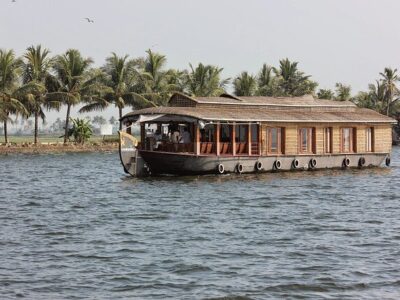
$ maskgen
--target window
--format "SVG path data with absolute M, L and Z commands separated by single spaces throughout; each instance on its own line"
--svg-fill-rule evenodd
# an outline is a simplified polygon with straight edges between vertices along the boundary
M 299 153 L 314 153 L 315 151 L 314 132 L 314 128 L 300 128 L 299 131 Z
M 241 124 L 243 125 L 237 125 L 235 129 L 236 131 L 236 142 L 245 143 L 247 142 L 248 138 L 248 127 L 250 127 L 246 124 Z
M 259 153 L 259 126 L 260 125 L 252 123 L 250 127 L 251 129 L 251 154 L 254 155 L 258 155 Z
M 249 125 L 247 124 L 242 124 L 240 125 L 236 125 L 235 130 L 235 136 L 236 148 L 235 153 L 238 154 L 247 154 L 249 153 L 248 142 L 248 135 Z
M 365 132 L 366 138 L 366 144 L 365 148 L 366 152 L 374 152 L 374 129 L 370 127 L 368 128 L 366 128 L 366 134 Z
M 283 128 L 274 127 L 276 128 L 274 128 L 270 127 L 272 128 L 267 128 L 267 153 L 276 154 L 281 154 L 283 153 L 284 143 L 283 132 Z
M 346 153 L 351 153 L 356 151 L 355 134 L 355 128 L 342 128 L 341 133 L 341 152 Z
M 200 140 L 202 142 L 214 142 L 215 138 L 215 126 L 210 124 L 209 124 L 205 126 L 205 128 L 200 131 L 201 135 Z
M 227 124 L 221 124 L 220 127 L 220 141 L 224 143 L 231 142 L 231 126 Z
M 328 127 L 324 129 L 324 152 L 327 153 L 332 153 L 332 128 L 330 127 Z

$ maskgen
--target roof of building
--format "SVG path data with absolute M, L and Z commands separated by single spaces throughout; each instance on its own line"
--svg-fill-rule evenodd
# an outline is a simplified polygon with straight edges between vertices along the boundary
M 240 97 L 224 94 L 219 97 L 192 97 L 179 93 L 175 93 L 170 100 L 170 106 L 164 107 L 153 107 L 134 111 L 125 115 L 122 119 L 128 118 L 137 120 L 142 115 L 170 115 L 193 118 L 209 121 L 244 122 L 284 122 L 343 123 L 397 123 L 394 119 L 390 118 L 370 109 L 358 108 L 354 103 L 347 101 L 336 101 L 315 99 L 310 95 L 299 97 Z
M 180 93 L 175 93 L 170 99 L 170 104 L 177 98 L 186 99 L 194 102 L 198 106 L 202 106 L 203 104 L 220 105 L 256 106 L 271 106 L 288 107 L 286 106 L 295 107 L 355 107 L 356 105 L 349 101 L 339 101 L 316 99 L 311 95 L 306 95 L 298 97 L 284 97 L 250 96 L 235 96 L 227 94 L 223 94 L 218 97 L 193 97 Z
M 127 114 L 122 118 L 137 118 L 141 115 L 173 115 L 177 116 L 190 117 L 207 121 L 246 122 L 252 121 L 253 122 L 288 122 L 339 123 L 392 123 L 396 121 L 391 118 L 382 115 L 372 110 L 363 108 L 357 108 L 350 110 L 332 111 L 294 110 L 276 109 L 272 110 L 266 107 L 255 107 L 251 108 L 235 107 L 221 107 L 217 109 L 206 107 L 153 107 L 135 111 Z

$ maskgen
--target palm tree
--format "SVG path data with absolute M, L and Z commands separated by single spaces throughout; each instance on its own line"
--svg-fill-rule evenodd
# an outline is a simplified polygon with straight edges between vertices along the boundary
M 52 80 L 48 80 L 48 84 L 50 92 L 46 96 L 46 100 L 59 101 L 67 106 L 67 111 L 65 121 L 64 145 L 68 140 L 68 134 L 71 108 L 80 102 L 83 97 L 96 97 L 92 94 L 98 92 L 95 90 L 100 88 L 98 82 L 98 76 L 92 76 L 88 71 L 93 61 L 91 58 L 83 58 L 79 50 L 73 49 L 68 49 L 65 54 L 57 56 L 53 67 L 56 75 Z
M 215 66 L 209 65 L 204 65 L 200 63 L 195 69 L 190 63 L 190 71 L 185 75 L 186 88 L 185 90 L 190 94 L 194 96 L 218 96 L 225 92 L 225 87 L 229 81 L 229 79 L 225 79 L 221 80 L 220 77 L 223 68 L 219 68 Z
M 37 87 L 35 91 L 30 91 L 25 97 L 26 102 L 25 106 L 30 114 L 34 115 L 34 144 L 38 144 L 38 124 L 39 116 L 44 122 L 45 116 L 43 108 L 45 105 L 47 108 L 60 106 L 55 102 L 46 102 L 46 96 L 45 81 L 49 74 L 49 71 L 52 65 L 53 61 L 49 56 L 50 52 L 47 48 L 42 48 L 40 44 L 35 47 L 33 46 L 28 47 L 24 56 L 25 60 L 26 60 L 24 68 L 24 82 L 29 83 Z
M 165 105 L 170 94 L 175 91 L 182 91 L 182 77 L 183 73 L 179 71 L 171 69 L 169 70 L 165 70 L 166 61 L 166 56 L 152 51 L 150 49 L 146 51 L 147 55 L 143 61 L 137 60 L 141 69 L 138 78 L 138 83 L 131 90 L 139 94 L 140 94 L 148 100 L 158 105 Z
M 371 94 L 369 92 L 361 91 L 356 96 L 352 98 L 352 102 L 353 102 L 359 107 L 367 108 L 371 109 L 375 109 L 375 108 Z
M 291 62 L 288 58 L 280 60 L 280 68 L 273 68 L 274 72 L 279 80 L 278 84 L 284 96 L 300 96 L 306 94 L 310 94 L 314 93 L 317 83 L 308 79 L 312 76 L 306 75 L 303 74 L 305 73 L 298 70 L 298 62 Z
M 234 79 L 233 83 L 234 87 L 235 95 L 240 96 L 253 96 L 255 93 L 257 86 L 257 82 L 254 76 L 253 76 L 247 73 L 249 72 L 244 71 Z
M 351 99 L 351 86 L 340 83 L 336 83 L 335 86 L 335 91 L 336 93 L 335 100 L 342 101 L 347 101 Z
M 131 106 L 137 109 L 154 106 L 155 104 L 136 92 L 131 90 L 137 88 L 137 81 L 138 72 L 134 69 L 135 61 L 129 61 L 127 55 L 120 57 L 113 53 L 106 59 L 106 63 L 103 68 L 106 75 L 104 82 L 105 86 L 108 87 L 104 96 L 104 99 L 99 97 L 94 98 L 86 105 L 80 109 L 80 112 L 87 112 L 95 110 L 101 110 L 113 103 L 118 108 L 119 114 L 119 118 L 122 118 L 122 110 L 127 105 Z M 151 78 L 155 77 L 158 81 L 160 76 L 159 76 L 158 71 L 148 69 L 152 72 Z M 155 64 L 160 64 L 157 58 Z M 122 124 L 120 124 L 120 129 L 122 129 Z
M 257 94 L 261 96 L 274 96 L 276 92 L 276 90 L 275 79 L 273 75 L 273 67 L 270 66 L 264 63 L 257 77 L 257 83 L 258 87 Z
M 332 90 L 328 89 L 319 89 L 319 91 L 317 93 L 317 97 L 320 99 L 332 100 L 334 97 L 334 92 Z
M 369 84 L 368 89 L 369 87 L 369 93 L 370 99 L 372 103 L 372 108 L 382 113 L 384 108 L 386 99 L 385 98 L 385 85 L 380 82 L 381 81 L 376 80 L 376 84 Z
M 396 85 L 396 82 L 400 80 L 397 74 L 397 69 L 385 68 L 383 73 L 379 74 L 383 77 L 382 82 L 384 84 L 386 92 L 385 91 L 386 103 L 386 115 L 388 115 L 389 117 L 390 109 L 391 105 L 395 102 L 399 100 L 399 98 L 394 98 L 394 97 L 399 95 L 399 90 Z
M 23 105 L 16 97 L 19 91 L 17 86 L 18 82 L 18 76 L 20 75 L 22 62 L 20 58 L 16 58 L 13 50 L 6 50 L 0 49 L 0 119 L 3 123 L 4 136 L 6 145 L 8 143 L 8 139 L 7 124 L 9 120 L 9 116 L 11 113 L 27 115 L 27 111 Z

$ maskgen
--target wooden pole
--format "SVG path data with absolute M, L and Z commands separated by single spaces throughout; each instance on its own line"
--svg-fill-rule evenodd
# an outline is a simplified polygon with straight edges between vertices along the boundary
M 261 128 L 261 124 L 257 124 L 258 136 L 257 134 L 258 139 L 257 144 L 258 142 L 258 155 L 260 156 L 262 152 L 262 146 L 261 142 L 262 140 L 262 136 L 261 132 L 262 132 Z
M 196 155 L 200 155 L 200 130 L 198 125 L 194 125 L 195 136 L 194 143 L 194 152 Z
M 231 127 L 232 131 L 231 136 L 232 151 L 232 155 L 235 156 L 236 154 L 236 125 L 234 122 L 233 125 Z
M 252 138 L 251 133 L 251 123 L 249 123 L 248 126 L 248 138 L 247 136 L 248 144 L 248 155 L 250 156 L 252 153 L 252 148 L 251 150 L 252 146 L 251 145 L 252 143 L 251 136 Z
M 220 142 L 220 124 L 219 122 L 215 125 L 216 135 L 216 155 L 219 156 L 220 154 L 221 147 Z
M 140 125 L 141 131 L 141 149 L 144 150 L 146 149 L 145 140 L 145 123 L 141 123 Z

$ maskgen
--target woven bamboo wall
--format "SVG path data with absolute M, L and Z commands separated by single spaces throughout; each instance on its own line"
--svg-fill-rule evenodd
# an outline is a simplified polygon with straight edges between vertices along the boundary
M 375 152 L 390 152 L 392 147 L 392 127 L 390 126 L 376 126 L 375 129 Z
M 324 154 L 324 130 L 327 126 L 332 128 L 332 153 L 341 153 L 340 149 L 341 147 L 341 128 L 346 127 L 352 127 L 356 128 L 355 132 L 357 141 L 356 148 L 358 153 L 362 153 L 366 151 L 366 128 L 370 127 L 374 127 L 374 152 L 379 152 L 388 153 L 391 151 L 392 143 L 392 132 L 391 125 L 378 125 L 372 126 L 360 125 L 354 126 L 356 125 L 331 124 L 314 126 L 316 125 L 310 123 L 298 124 L 288 124 L 274 123 L 272 124 L 263 124 L 261 127 L 261 151 L 262 155 L 267 155 L 267 136 L 266 131 L 267 127 L 281 127 L 285 128 L 285 155 L 294 155 L 298 154 L 298 128 L 309 127 L 315 128 L 316 154 Z

